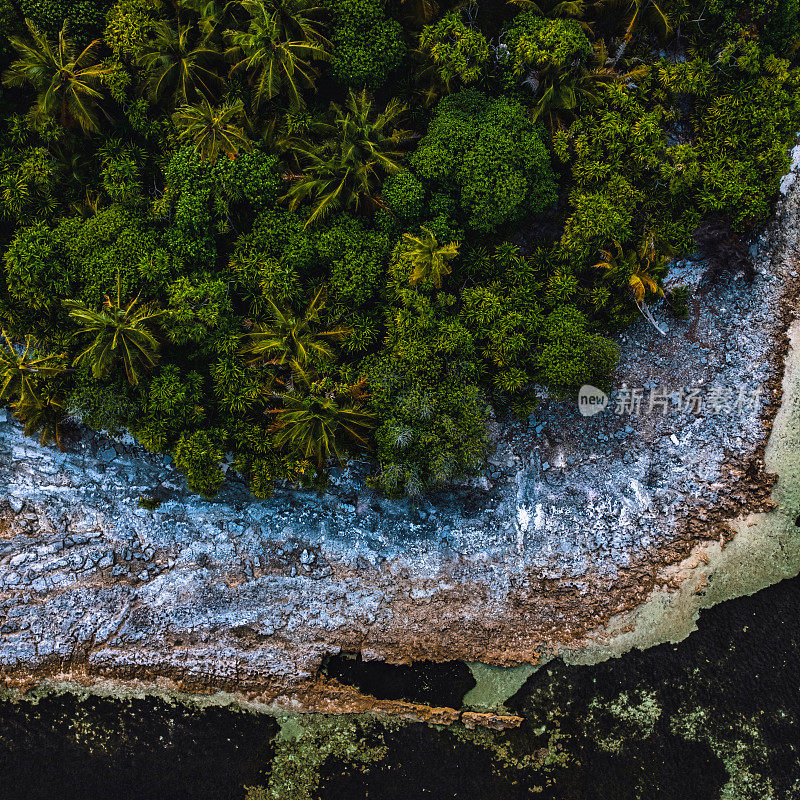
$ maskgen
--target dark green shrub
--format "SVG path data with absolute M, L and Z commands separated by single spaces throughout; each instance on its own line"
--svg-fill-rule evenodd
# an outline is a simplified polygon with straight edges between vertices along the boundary
M 518 221 L 524 214 L 541 212 L 556 201 L 556 185 L 549 158 L 538 128 L 530 121 L 523 106 L 516 101 L 503 97 L 493 99 L 476 90 L 466 89 L 443 99 L 436 108 L 427 134 L 409 160 L 409 165 L 431 190 L 444 191 L 456 200 L 468 225 L 476 230 L 492 230 L 505 223 Z
M 384 182 L 382 189 L 382 199 L 395 215 L 400 219 L 402 223 L 413 224 L 419 220 L 425 200 L 425 189 L 417 177 L 410 171 L 404 169 L 388 177 Z
M 333 45 L 331 60 L 331 71 L 334 78 L 339 84 L 357 89 L 365 87 L 374 89 L 384 84 L 390 73 L 399 66 L 406 54 L 402 28 L 399 23 L 386 15 L 382 0 L 328 0 L 327 4 L 331 17 L 331 28 L 329 37 Z
M 545 321 L 545 333 L 546 341 L 538 360 L 545 382 L 548 386 L 568 392 L 576 389 L 585 383 L 605 385 L 618 359 L 618 348 L 613 342 L 589 331 L 587 318 L 575 307 L 564 306 L 551 313 Z
M 225 475 L 220 466 L 225 452 L 220 443 L 219 432 L 212 430 L 202 430 L 191 433 L 183 433 L 178 441 L 174 451 L 175 465 L 186 474 L 189 489 L 209 498 L 215 497 L 225 480 Z

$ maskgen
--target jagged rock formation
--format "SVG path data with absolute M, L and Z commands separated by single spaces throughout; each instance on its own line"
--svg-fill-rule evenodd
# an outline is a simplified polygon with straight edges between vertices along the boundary
M 13 421 L 0 422 L 0 665 L 9 685 L 25 685 L 48 673 L 165 682 L 185 688 L 220 688 L 289 707 L 327 711 L 378 709 L 444 723 L 459 718 L 459 711 L 369 699 L 318 675 L 324 656 L 346 650 L 393 662 L 460 659 L 503 665 L 536 662 L 582 642 L 615 615 L 641 604 L 661 582 L 665 567 L 683 561 L 697 543 L 732 535 L 726 521 L 742 513 L 769 509 L 772 479 L 763 469 L 763 450 L 780 397 L 787 328 L 795 290 L 800 191 L 790 185 L 774 221 L 755 249 L 757 275 L 749 285 L 742 274 L 725 277 L 717 286 L 697 285 L 689 320 L 680 322 L 657 315 L 663 338 L 645 320 L 620 337 L 621 367 L 614 384 L 645 390 L 640 416 L 613 413 L 619 392 L 604 413 L 582 418 L 574 404 L 548 401 L 525 423 L 495 428 L 497 447 L 486 476 L 416 505 L 387 501 L 364 489 L 360 464 L 338 477 L 325 495 L 280 489 L 270 501 L 256 501 L 234 480 L 213 503 L 191 495 L 168 461 L 99 436 L 76 436 L 61 453 L 24 437 Z M 705 414 L 682 407 L 691 388 L 706 400 Z M 514 725 L 514 719 L 477 716 L 470 724 Z M 154 511 L 140 506 L 140 496 L 162 500 Z M 653 388 L 673 397 L 650 407 Z M 698 277 L 700 265 L 684 264 L 685 275 Z M 712 394 L 728 403 L 730 408 L 709 405 Z

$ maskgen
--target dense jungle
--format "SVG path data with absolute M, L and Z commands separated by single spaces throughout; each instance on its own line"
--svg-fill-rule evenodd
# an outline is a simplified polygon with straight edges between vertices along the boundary
M 128 431 L 146 449 L 171 455 L 194 491 L 213 497 L 230 474 L 244 475 L 255 496 L 268 497 L 276 482 L 321 484 L 331 466 L 353 457 L 370 459 L 372 487 L 391 495 L 419 495 L 480 471 L 489 449 L 487 421 L 530 412 L 542 396 L 568 397 L 583 383 L 606 387 L 619 356 L 612 335 L 662 302 L 676 317 L 686 313 L 688 289 L 661 285 L 670 260 L 696 252 L 708 259 L 708 278 L 747 264 L 748 238 L 768 217 L 800 122 L 800 14 L 797 0 L 631 0 L 441 3 L 427 0 L 214 0 L 0 0 L 0 243 L 0 395 L 31 434 L 57 445 L 73 420 L 117 435 Z

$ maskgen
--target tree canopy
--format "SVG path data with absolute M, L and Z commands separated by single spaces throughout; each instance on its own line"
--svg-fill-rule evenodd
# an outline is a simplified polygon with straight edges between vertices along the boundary
M 193 490 L 212 497 L 232 475 L 246 479 L 257 496 L 267 496 L 276 482 L 319 483 L 331 466 L 358 454 L 371 462 L 370 484 L 383 492 L 416 496 L 481 470 L 488 450 L 487 421 L 526 414 L 542 395 L 567 397 L 583 383 L 607 386 L 619 355 L 612 336 L 663 297 L 662 280 L 670 260 L 702 245 L 705 252 L 745 252 L 747 238 L 768 218 L 800 120 L 799 0 L 585 0 L 488 0 L 480 5 L 372 0 L 19 0 L 0 12 L 0 248 L 0 397 L 33 435 L 58 443 L 66 420 L 133 436 L 149 450 L 171 454 Z

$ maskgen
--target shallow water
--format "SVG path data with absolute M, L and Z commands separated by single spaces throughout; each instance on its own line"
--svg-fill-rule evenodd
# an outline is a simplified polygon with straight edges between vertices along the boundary
M 50 692 L 24 701 L 0 700 L 0 796 L 5 800 L 134 800 L 204 800 L 245 799 L 245 786 L 263 786 L 262 798 L 340 800 L 367 797 L 377 800 L 495 800 L 522 798 L 593 800 L 762 800 L 800 797 L 800 577 L 703 612 L 697 631 L 679 645 L 664 645 L 589 667 L 575 667 L 553 662 L 532 676 L 507 705 L 526 719 L 521 729 L 504 734 L 435 728 L 414 724 L 311 718 L 280 720 L 227 707 L 188 705 L 159 698 L 119 699 Z

